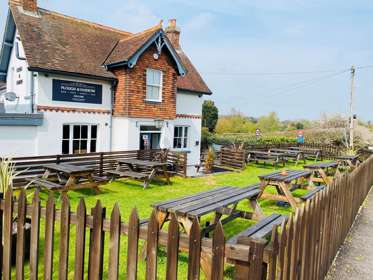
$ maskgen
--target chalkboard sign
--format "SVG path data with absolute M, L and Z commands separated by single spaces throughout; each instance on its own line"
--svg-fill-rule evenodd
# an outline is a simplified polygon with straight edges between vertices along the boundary
M 93 84 L 89 83 L 85 83 L 72 81 L 60 80 L 53 79 L 53 85 L 52 100 L 57 101 L 63 101 L 85 103 L 102 104 L 102 85 Z

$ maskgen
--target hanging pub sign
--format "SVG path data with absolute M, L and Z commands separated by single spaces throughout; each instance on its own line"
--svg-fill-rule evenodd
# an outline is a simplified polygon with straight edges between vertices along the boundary
M 53 79 L 53 83 L 52 100 L 57 101 L 63 101 L 85 103 L 102 104 L 102 85 L 87 83 L 71 81 Z

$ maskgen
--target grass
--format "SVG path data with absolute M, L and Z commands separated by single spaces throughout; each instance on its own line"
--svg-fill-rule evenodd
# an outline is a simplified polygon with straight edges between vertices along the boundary
M 246 169 L 240 172 L 235 172 L 223 173 L 194 178 L 184 178 L 176 177 L 172 178 L 172 185 L 165 185 L 157 182 L 150 184 L 149 189 L 143 190 L 140 182 L 127 180 L 117 181 L 101 186 L 101 193 L 97 194 L 92 190 L 69 191 L 68 195 L 70 199 L 72 212 L 75 212 L 80 198 L 84 198 L 87 208 L 87 212 L 96 205 L 97 200 L 100 200 L 103 206 L 107 207 L 106 216 L 110 217 L 111 210 L 115 203 L 118 203 L 121 211 L 122 221 L 127 221 L 132 209 L 136 207 L 141 219 L 149 218 L 152 210 L 151 205 L 154 203 L 188 195 L 222 186 L 234 186 L 243 187 L 258 183 L 258 176 L 275 171 L 277 169 L 272 167 L 259 165 L 249 165 Z M 243 230 L 255 222 L 242 219 L 237 219 L 224 226 L 225 233 L 227 238 Z M 265 215 L 276 213 L 288 215 L 292 212 L 291 207 L 280 207 L 273 201 L 261 200 L 260 204 Z M 69 279 L 73 278 L 74 271 L 75 227 L 71 226 L 70 250 L 69 265 Z M 120 278 L 124 279 L 126 267 L 126 255 L 127 241 L 124 235 L 121 240 L 120 261 Z M 59 223 L 57 222 L 55 227 L 54 252 L 54 278 L 58 278 L 58 263 Z M 44 237 L 44 223 L 42 219 L 41 226 L 40 249 L 39 254 L 40 258 L 39 263 L 39 277 L 42 278 L 43 274 Z M 164 249 L 160 249 L 158 261 L 158 273 L 159 279 L 165 279 L 165 271 L 166 259 Z M 179 279 L 186 279 L 188 262 L 186 254 L 180 254 L 179 261 Z M 104 278 L 107 278 L 108 260 L 108 243 L 109 235 L 105 234 L 105 241 L 104 270 Z M 138 279 L 145 279 L 145 262 L 140 260 L 139 263 L 139 275 Z M 238 209 L 250 210 L 247 201 L 243 201 L 238 205 Z M 225 279 L 232 279 L 232 268 L 227 266 Z M 88 248 L 89 234 L 87 230 L 86 243 L 86 266 L 88 262 Z M 303 164 L 296 166 L 288 164 L 286 169 L 301 169 Z M 295 196 L 303 195 L 306 191 L 301 190 L 294 191 Z M 47 198 L 47 193 L 43 192 L 41 195 L 44 205 Z M 25 267 L 26 278 L 28 278 L 29 268 Z M 206 216 L 202 221 L 210 220 L 211 216 Z M 59 195 L 55 194 L 58 202 Z M 269 189 L 271 193 L 275 189 Z

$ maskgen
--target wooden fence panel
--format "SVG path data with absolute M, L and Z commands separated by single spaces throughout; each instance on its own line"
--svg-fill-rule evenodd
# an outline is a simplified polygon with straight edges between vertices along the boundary
M 108 278 L 111 280 L 118 279 L 119 273 L 119 264 L 120 242 L 121 220 L 121 216 L 119 208 L 119 206 L 116 202 L 112 211 L 110 221 L 110 238 L 109 251 Z
M 68 263 L 69 251 L 70 229 L 70 203 L 66 194 L 62 194 L 61 213 L 60 223 L 59 258 L 59 280 L 67 280 L 68 274 Z
M 12 237 L 13 215 L 13 194 L 11 190 L 9 190 L 5 195 L 5 200 L 4 219 L 3 234 L 4 238 L 3 253 L 3 276 L 4 280 L 10 280 L 11 278 L 11 270 L 12 248 Z
M 81 199 L 78 205 L 76 213 L 77 213 L 76 234 L 75 254 L 75 258 L 74 263 L 75 261 L 74 278 L 76 280 L 82 280 L 84 277 L 84 268 L 85 248 L 86 226 L 86 208 L 85 203 L 83 199 Z
M 16 280 L 20 280 L 24 279 L 24 271 L 25 249 L 25 233 L 26 211 L 26 195 L 24 190 L 22 190 L 19 196 L 18 201 L 17 223 L 17 227 L 16 260 Z
M 127 279 L 129 280 L 133 280 L 137 279 L 137 275 L 138 253 L 139 231 L 139 218 L 136 207 L 134 208 L 131 213 L 130 220 L 129 218 L 128 233 L 128 239 L 127 262 Z
M 38 278 L 38 272 L 39 252 L 39 242 L 40 220 L 40 203 L 41 205 L 40 199 L 39 192 L 37 189 L 34 195 L 32 206 L 31 224 L 30 253 L 30 279 L 35 280 L 39 279 Z
M 53 258 L 54 236 L 55 214 L 55 203 L 54 198 L 52 192 L 50 192 L 49 195 L 46 207 L 45 231 L 44 257 L 44 279 L 48 280 L 52 279 L 53 275 Z

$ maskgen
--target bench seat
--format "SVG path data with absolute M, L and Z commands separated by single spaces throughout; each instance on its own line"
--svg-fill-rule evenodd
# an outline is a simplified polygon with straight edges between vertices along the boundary
M 112 175 L 115 177 L 124 177 L 128 178 L 143 179 L 147 178 L 149 175 L 145 173 L 138 172 L 132 171 L 121 171 L 111 170 L 106 172 L 110 175 Z
M 271 234 L 273 226 L 278 225 L 280 225 L 286 218 L 287 217 L 279 214 L 273 214 L 269 216 L 259 221 L 259 222 L 245 230 L 230 238 L 227 242 L 229 244 L 237 244 L 239 238 L 242 237 L 249 237 L 255 239 L 260 239 L 268 237 Z
M 326 186 L 322 185 L 320 186 L 314 187 L 316 188 L 312 190 L 306 194 L 302 196 L 301 197 L 302 200 L 306 200 L 310 199 L 315 196 L 318 192 L 324 189 L 325 187 Z
M 35 179 L 31 178 L 27 180 L 31 182 L 31 183 L 40 187 L 42 187 L 52 191 L 57 190 L 59 190 L 63 188 L 64 186 L 54 182 L 49 181 L 44 179 L 39 178 Z

